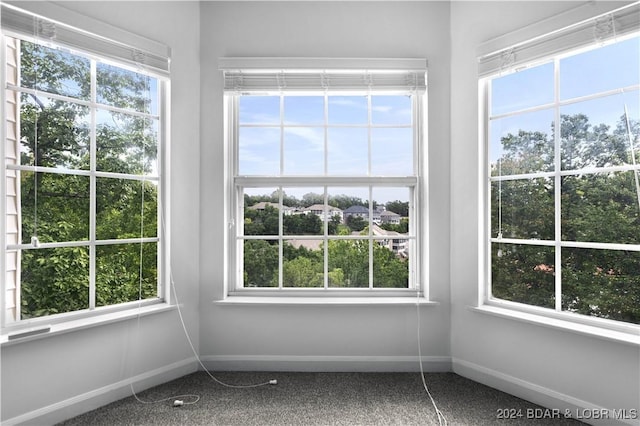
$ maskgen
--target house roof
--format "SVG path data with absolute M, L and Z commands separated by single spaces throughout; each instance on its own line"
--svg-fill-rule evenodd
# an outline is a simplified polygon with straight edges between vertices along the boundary
M 381 216 L 397 217 L 401 216 L 398 214 L 388 210 L 380 213 Z
M 278 203 L 268 202 L 259 202 L 247 208 L 257 210 L 263 210 L 267 207 L 271 207 L 277 209 L 279 209 L 279 205 Z M 282 206 L 282 210 L 285 211 L 291 211 L 295 210 L 295 208 L 286 206 Z
M 279 204 L 271 202 L 259 202 L 249 207 L 250 209 L 257 210 L 263 210 L 268 206 L 278 209 L 279 208 Z
M 393 231 L 389 231 L 382 228 L 377 225 L 374 224 L 372 227 L 372 231 L 375 236 L 385 236 L 393 238 L 407 238 L 407 234 L 404 234 Z
M 348 213 L 354 213 L 352 214 L 359 213 L 368 213 L 369 211 L 367 208 L 359 205 L 355 205 L 348 208 L 343 212 Z
M 324 205 L 322 204 L 315 204 L 305 208 L 304 210 L 320 210 L 320 211 L 324 210 Z M 341 210 L 337 208 L 332 206 L 328 206 L 328 211 L 333 212 L 341 211 Z

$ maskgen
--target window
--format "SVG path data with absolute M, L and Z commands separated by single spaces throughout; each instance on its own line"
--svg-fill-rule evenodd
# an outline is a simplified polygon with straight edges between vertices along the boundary
M 320 69 L 273 71 L 225 68 L 228 148 L 229 214 L 231 224 L 228 237 L 230 291 L 262 290 L 267 291 L 315 290 L 328 294 L 345 294 L 343 290 L 391 293 L 418 289 L 420 281 L 419 254 L 422 235 L 420 214 L 416 214 L 423 189 L 421 156 L 424 151 L 422 124 L 426 60 L 417 61 L 422 69 L 373 71 Z
M 77 34 L 69 38 L 67 26 L 31 16 L 28 12 L 3 5 L 3 50 L 4 124 L 6 133 L 3 141 L 4 211 L 6 226 L 3 230 L 4 326 L 33 322 L 37 318 L 67 313 L 96 311 L 133 301 L 151 303 L 163 300 L 162 276 L 163 230 L 160 222 L 163 191 L 161 178 L 165 108 L 162 103 L 168 80 L 143 65 L 145 54 L 141 52 L 137 60 L 119 61 L 77 47 L 84 39 Z M 26 18 L 31 25 L 21 26 L 15 17 Z
M 636 16 L 635 24 L 627 26 L 637 30 L 637 10 L 626 9 L 592 21 L 587 29 L 602 29 L 605 22 L 612 37 L 593 40 L 594 31 L 583 45 L 542 58 L 513 64 L 486 77 L 482 82 L 486 90 L 487 133 L 487 277 L 489 302 L 507 302 L 640 325 L 640 35 L 615 29 L 615 22 L 625 22 L 626 16 Z M 526 55 L 527 45 L 501 54 L 512 62 L 519 49 Z

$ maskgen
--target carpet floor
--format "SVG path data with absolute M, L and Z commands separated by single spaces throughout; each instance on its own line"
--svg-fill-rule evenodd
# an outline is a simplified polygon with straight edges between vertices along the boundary
M 419 373 L 353 373 L 231 372 L 217 373 L 216 377 L 224 382 L 238 385 L 261 383 L 276 379 L 278 384 L 242 389 L 228 388 L 216 383 L 204 372 L 197 372 L 139 393 L 138 397 L 144 401 L 168 400 L 155 403 L 142 403 L 131 396 L 61 423 L 65 426 L 83 425 L 306 425 L 439 425 L 437 415 L 423 386 Z M 534 404 L 464 378 L 453 373 L 427 373 L 424 378 L 438 407 L 445 417 L 448 425 L 579 425 L 579 421 L 563 418 L 541 418 L 551 413 Z M 201 398 L 196 404 L 186 404 L 195 399 L 180 395 L 196 394 Z M 174 399 L 182 399 L 186 405 L 173 407 Z M 505 412 L 510 419 L 499 418 Z

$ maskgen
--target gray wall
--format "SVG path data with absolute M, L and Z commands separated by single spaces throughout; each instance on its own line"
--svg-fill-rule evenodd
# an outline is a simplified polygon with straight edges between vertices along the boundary
M 575 413 L 575 405 L 591 408 L 625 409 L 640 408 L 640 348 L 565 331 L 482 314 L 468 309 L 478 300 L 478 227 L 479 207 L 478 174 L 480 158 L 478 140 L 478 105 L 472 95 L 478 91 L 476 49 L 481 43 L 578 6 L 579 2 L 451 2 L 452 64 L 451 118 L 465 126 L 451 126 L 451 296 L 452 302 L 451 343 L 454 371 L 498 387 L 525 398 L 549 405 L 568 407 Z
M 181 376 L 196 369 L 192 352 L 187 343 L 177 314 L 174 310 L 141 318 L 139 322 L 135 319 L 3 347 L 1 353 L 1 417 L 3 424 L 9 419 L 28 420 L 30 424 L 50 423 L 101 403 L 130 395 L 128 381 L 130 377 L 151 375 L 150 379 L 136 385 L 138 389 L 148 384 Z M 197 255 L 199 238 L 199 161 L 200 143 L 199 120 L 199 8 L 197 3 L 176 2 L 68 2 L 64 6 L 146 37 L 160 41 L 172 48 L 172 113 L 171 128 L 173 148 L 171 158 L 172 180 L 172 200 L 170 208 L 173 222 L 171 241 L 173 272 L 187 327 L 198 345 L 198 295 L 199 259 Z M 38 414 L 47 414 L 39 419 Z
M 202 2 L 148 2 L 132 3 L 70 2 L 65 6 L 167 44 L 173 48 L 172 75 L 172 238 L 173 272 L 189 330 L 206 365 L 224 369 L 367 370 L 417 370 L 416 308 L 412 306 L 250 306 L 213 304 L 223 296 L 223 168 L 222 81 L 216 59 L 228 56 L 426 57 L 429 61 L 429 130 L 430 274 L 432 298 L 441 304 L 421 308 L 422 351 L 428 371 L 446 368 L 525 397 L 551 405 L 564 401 L 586 407 L 637 408 L 640 397 L 640 355 L 639 348 L 555 329 L 481 314 L 468 309 L 476 304 L 478 291 L 478 168 L 479 164 L 476 47 L 486 40 L 540 20 L 577 5 L 573 2 L 450 2 Z M 136 320 L 116 323 L 2 348 L 2 419 L 35 419 L 47 424 L 128 394 L 126 382 L 131 375 L 140 375 L 140 387 L 194 370 L 195 366 L 175 311 L 141 318 L 139 328 Z
M 421 308 L 423 354 L 426 363 L 433 362 L 435 368 L 447 367 L 449 353 L 449 259 L 448 255 L 449 203 L 449 4 L 444 2 L 204 2 L 201 8 L 202 113 L 201 220 L 202 239 L 201 244 L 201 354 L 208 365 L 217 368 L 256 368 L 256 359 L 261 368 L 282 369 L 417 369 L 416 306 L 219 306 L 211 303 L 223 297 L 223 204 L 223 164 L 222 77 L 217 68 L 218 57 L 228 56 L 387 57 L 427 57 L 429 62 L 429 175 L 431 279 L 432 298 L 441 305 Z

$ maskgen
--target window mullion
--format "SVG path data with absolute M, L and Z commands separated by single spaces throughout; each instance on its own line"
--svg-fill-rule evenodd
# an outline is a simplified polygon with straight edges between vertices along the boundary
M 562 309 L 562 252 L 561 242 L 562 238 L 561 219 L 561 195 L 562 191 L 561 160 L 561 136 L 562 132 L 561 125 L 560 100 L 560 63 L 557 57 L 554 61 L 554 120 L 555 124 L 554 129 L 554 162 L 555 166 L 554 183 L 554 214 L 555 254 L 555 310 L 560 312 Z
M 96 112 L 97 96 L 97 65 L 95 60 L 91 60 L 90 65 L 90 92 L 91 105 L 90 114 L 91 125 L 90 136 L 90 195 L 89 218 L 89 310 L 95 309 L 96 305 L 96 215 L 97 211 L 96 188 L 96 179 L 97 161 L 96 159 L 97 143 L 96 139 L 97 135 L 97 116 Z
M 278 288 L 283 289 L 284 258 L 284 241 L 283 237 L 284 233 L 283 204 L 283 188 L 281 185 L 278 189 L 279 196 L 278 233 Z M 280 93 L 279 102 L 280 136 L 280 162 L 279 175 L 284 176 L 285 147 L 284 134 L 284 95 Z
M 368 188 L 368 200 L 369 204 L 368 221 L 368 248 L 369 278 L 368 277 L 369 287 L 371 290 L 373 287 L 374 276 L 373 271 L 373 241 L 372 237 L 373 233 L 373 201 L 372 196 L 373 194 L 372 187 L 371 184 Z M 371 176 L 372 168 L 372 106 L 371 93 L 367 93 L 367 116 L 368 160 L 368 175 Z
M 325 184 L 323 187 L 323 202 L 325 210 L 325 219 L 323 229 L 323 287 L 328 290 L 329 286 L 329 279 L 328 275 L 329 271 L 329 250 L 328 227 L 328 218 L 327 214 L 328 210 L 328 188 Z M 329 109 L 328 111 L 329 97 L 326 89 L 323 96 L 323 114 L 324 158 L 324 176 L 329 176 L 329 171 L 328 167 L 329 149 L 328 136 L 329 132 L 328 128 L 329 124 Z
M 329 242 L 328 235 L 328 226 L 327 215 L 326 213 L 328 209 L 328 187 L 324 185 L 323 189 L 323 193 L 325 210 L 325 221 L 323 233 L 324 233 L 323 246 L 324 244 L 323 255 L 323 285 L 326 290 L 329 286 L 329 280 L 328 275 L 329 269 L 328 264 L 329 260 L 328 251 Z

